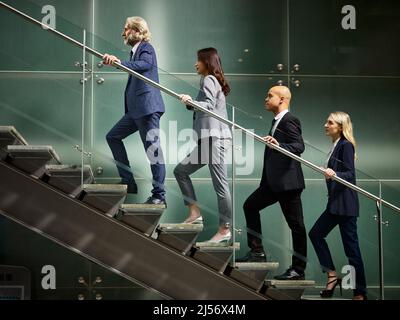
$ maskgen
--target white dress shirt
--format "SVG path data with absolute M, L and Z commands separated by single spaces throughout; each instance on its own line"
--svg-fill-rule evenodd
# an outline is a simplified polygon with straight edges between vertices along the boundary
M 274 119 L 276 120 L 273 127 L 271 131 L 271 136 L 273 136 L 277 127 L 279 123 L 286 113 L 290 112 L 288 111 L 290 110 L 286 109 L 280 112 L 280 113 L 276 115 Z
M 132 59 L 133 59 L 137 50 L 139 45 L 140 45 L 141 42 L 137 42 L 132 48 L 131 53 L 132 51 Z
M 327 158 L 325 162 L 325 166 L 326 170 L 328 168 L 328 164 L 330 157 L 331 157 L 334 150 L 336 146 L 340 139 L 340 137 L 335 141 L 334 141 L 330 150 L 328 154 Z

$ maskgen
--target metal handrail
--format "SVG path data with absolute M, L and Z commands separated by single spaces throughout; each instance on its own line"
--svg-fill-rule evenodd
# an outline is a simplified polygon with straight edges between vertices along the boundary
M 185 103 L 215 118 L 224 123 L 242 131 L 256 140 L 281 153 L 297 161 L 319 173 L 324 174 L 325 170 L 314 164 L 294 154 L 279 146 L 265 142 L 262 137 L 247 129 L 207 109 L 192 101 L 188 101 Z M 104 55 L 55 29 L 51 28 L 45 24 L 16 9 L 0 0 L 0 5 L 11 11 L 40 26 L 45 30 L 53 33 L 77 46 L 102 59 Z M 376 202 L 379 202 L 386 207 L 400 213 L 400 208 L 385 200 L 337 176 L 333 176 L 331 179 L 336 181 L 341 184 L 360 193 Z M 124 66 L 120 63 L 114 62 L 113 64 L 115 67 L 124 71 L 149 84 L 163 92 L 175 98 L 180 100 L 180 95 L 173 91 L 150 79 Z

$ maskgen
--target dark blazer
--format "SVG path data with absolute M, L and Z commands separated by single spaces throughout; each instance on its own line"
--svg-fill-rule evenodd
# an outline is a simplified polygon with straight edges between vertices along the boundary
M 330 179 L 326 180 L 328 191 L 328 202 L 326 210 L 332 214 L 348 216 L 359 216 L 359 202 L 357 192 L 335 181 Z M 338 142 L 328 162 L 328 167 L 335 171 L 337 176 L 356 185 L 356 177 L 354 161 L 355 155 L 355 150 L 353 144 L 344 138 L 341 138 Z
M 299 190 L 305 188 L 304 178 L 301 166 L 301 164 L 293 159 L 286 156 L 281 153 L 266 146 L 264 154 L 264 164 L 261 182 L 260 185 L 269 187 L 274 192 L 281 192 L 293 190 Z M 284 115 L 284 116 L 279 123 L 274 133 L 274 137 L 279 143 L 281 147 L 299 156 L 303 153 L 305 148 L 302 136 L 301 125 L 299 120 L 289 112 Z
M 163 113 L 165 112 L 165 106 L 160 91 L 152 86 L 137 78 L 131 75 L 129 76 L 125 91 L 125 113 L 128 113 L 134 120 L 150 114 L 158 112 Z M 141 42 L 138 47 L 133 58 L 127 61 L 122 61 L 121 64 L 129 68 L 158 83 L 159 81 L 156 56 L 153 46 L 147 42 Z

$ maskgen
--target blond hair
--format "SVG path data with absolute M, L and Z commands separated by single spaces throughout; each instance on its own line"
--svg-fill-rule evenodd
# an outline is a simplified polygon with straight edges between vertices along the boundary
M 151 38 L 151 33 L 148 26 L 147 22 L 142 18 L 137 16 L 132 16 L 134 17 L 129 17 L 126 19 L 126 23 L 128 27 L 134 31 L 133 36 L 135 40 L 148 42 Z
M 341 128 L 342 129 L 341 136 L 345 138 L 350 142 L 352 143 L 355 149 L 356 149 L 356 141 L 354 137 L 353 130 L 353 126 L 350 117 L 347 113 L 341 111 L 337 111 L 332 113 L 331 113 L 329 117 L 338 124 Z M 356 155 L 355 153 L 355 158 L 357 158 Z

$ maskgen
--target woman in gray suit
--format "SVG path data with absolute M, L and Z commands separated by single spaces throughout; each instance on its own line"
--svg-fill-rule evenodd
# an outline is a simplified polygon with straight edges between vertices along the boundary
M 193 112 L 193 125 L 194 137 L 197 144 L 187 157 L 176 166 L 174 173 L 184 198 L 185 205 L 187 205 L 190 213 L 184 223 L 203 223 L 203 219 L 197 201 L 190 175 L 206 165 L 208 165 L 210 172 L 214 189 L 217 195 L 219 215 L 219 227 L 218 232 L 208 241 L 217 243 L 230 241 L 231 237 L 230 225 L 232 208 L 231 203 L 231 196 L 227 179 L 227 168 L 226 159 L 228 147 L 231 146 L 232 135 L 229 126 L 199 110 L 194 110 L 189 106 L 186 107 Z M 224 76 L 221 64 L 221 61 L 215 48 L 206 48 L 198 51 L 197 56 L 198 58 L 195 66 L 198 74 L 202 76 L 200 83 L 200 90 L 195 102 L 205 108 L 227 119 L 225 96 L 229 94 L 230 88 Z M 184 104 L 193 99 L 187 95 L 181 95 L 181 100 Z

